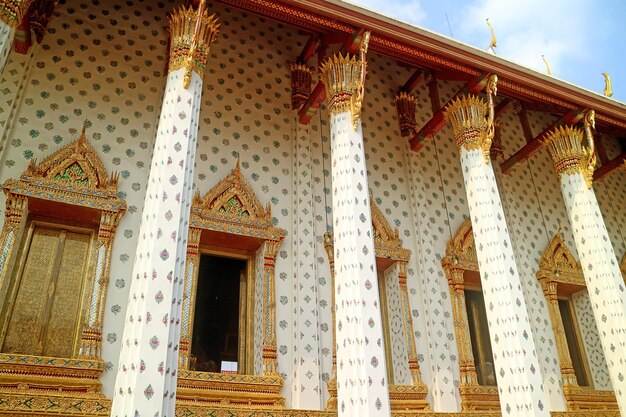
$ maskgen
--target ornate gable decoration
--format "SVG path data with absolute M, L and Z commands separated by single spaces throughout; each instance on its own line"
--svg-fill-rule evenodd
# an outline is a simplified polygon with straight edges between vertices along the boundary
M 448 242 L 446 252 L 446 256 L 442 262 L 445 264 L 449 264 L 452 266 L 457 266 L 462 269 L 478 271 L 478 263 L 471 221 L 471 219 L 467 218 L 458 229 L 453 239 Z
M 398 261 L 408 261 L 412 252 L 402 246 L 402 242 L 399 236 L 399 232 L 397 228 L 393 229 L 371 197 L 370 202 L 372 218 L 372 225 L 374 237 L 375 251 L 377 257 L 386 258 Z
M 118 173 L 113 173 L 109 177 L 103 164 L 95 150 L 85 137 L 86 127 L 84 125 L 80 137 L 47 157 L 40 164 L 33 158 L 27 169 L 21 175 L 19 179 L 9 179 L 3 185 L 5 192 L 24 196 L 111 211 L 121 211 L 126 209 L 126 203 L 117 196 Z
M 543 254 L 540 261 L 540 268 L 537 274 L 538 278 L 556 282 L 561 284 L 583 288 L 585 284 L 583 272 L 580 263 L 576 260 L 571 252 L 568 248 L 559 230 L 551 240 Z
M 277 228 L 272 225 L 271 209 L 269 203 L 264 207 L 240 171 L 239 161 L 237 161 L 236 167 L 203 197 L 198 194 L 195 196 L 192 208 L 192 226 L 243 235 L 248 235 L 265 239 L 278 239 L 285 236 L 286 232 L 282 229 Z

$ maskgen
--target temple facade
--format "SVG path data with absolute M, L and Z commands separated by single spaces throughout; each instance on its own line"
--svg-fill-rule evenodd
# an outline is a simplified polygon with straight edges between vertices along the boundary
M 574 416 L 617 417 L 626 413 L 626 105 L 457 42 L 337 0 L 108 1 L 86 0 L 0 0 L 0 219 L 0 415 L 176 416 Z

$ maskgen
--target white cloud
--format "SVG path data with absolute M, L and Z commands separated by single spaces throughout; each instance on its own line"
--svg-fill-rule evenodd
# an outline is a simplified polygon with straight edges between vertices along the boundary
M 593 5 L 591 0 L 477 0 L 467 5 L 463 10 L 460 27 L 461 37 L 480 48 L 487 48 L 490 38 L 489 30 L 484 18 L 489 18 L 497 37 L 496 54 L 526 66 L 545 73 L 545 66 L 541 58 L 542 53 L 549 62 L 553 75 L 558 77 L 564 65 L 579 60 L 590 52 L 592 40 L 590 34 L 599 29 L 597 24 L 593 24 Z M 476 39 L 484 39 L 484 45 L 477 44 Z
M 426 15 L 421 5 L 419 0 L 349 0 L 346 2 L 355 4 L 379 13 L 414 25 L 418 25 L 423 23 Z

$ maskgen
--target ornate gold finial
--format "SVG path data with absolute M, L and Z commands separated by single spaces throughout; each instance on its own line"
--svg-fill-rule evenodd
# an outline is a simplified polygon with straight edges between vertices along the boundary
M 470 95 L 464 95 L 454 100 L 446 107 L 444 116 L 447 123 L 451 125 L 456 139 L 458 149 L 464 148 L 468 150 L 481 149 L 486 164 L 490 163 L 490 149 L 495 132 L 494 120 L 495 116 L 494 101 L 494 97 L 497 93 L 497 75 L 492 74 L 487 77 L 486 91 L 488 98 L 487 104 L 483 99 L 476 96 Z
M 29 8 L 33 1 L 34 0 L 0 0 L 0 20 L 9 26 L 13 28 L 17 28 L 20 24 L 25 14 Z
M 591 188 L 593 180 L 593 175 L 595 168 L 596 158 L 591 129 L 595 126 L 593 110 L 586 110 L 584 118 L 584 124 L 585 132 L 578 128 L 570 126 L 561 126 L 556 128 L 551 132 L 547 134 L 543 142 L 547 148 L 559 175 L 580 173 L 584 177 L 587 187 Z
M 488 25 L 491 32 L 491 40 L 487 50 L 491 50 L 495 55 L 495 49 L 497 46 L 497 40 L 495 34 L 495 32 L 492 26 L 489 21 L 489 17 L 486 20 L 487 25 Z
M 603 94 L 607 97 L 612 97 L 613 94 L 612 90 L 612 86 L 611 79 L 608 73 L 603 72 L 602 75 L 604 76 L 605 80 L 605 88 Z
M 322 80 L 326 86 L 327 90 L 328 104 L 329 109 L 332 114 L 337 114 L 348 111 L 351 111 L 353 129 L 357 130 L 364 94 L 364 84 L 366 72 L 366 56 L 371 32 L 367 31 L 364 34 L 360 49 L 360 54 L 359 59 L 348 54 L 344 56 L 339 53 L 327 59 L 321 66 Z
M 194 70 L 202 77 L 209 55 L 210 46 L 216 39 L 219 28 L 218 18 L 214 14 L 209 16 L 204 7 L 204 1 L 202 1 L 197 14 L 191 7 L 182 6 L 178 9 L 173 11 L 169 19 L 170 37 L 170 51 L 169 72 L 185 68 L 183 83 L 184 88 L 188 87 L 191 80 L 191 75 Z
M 416 132 L 416 97 L 403 91 L 395 97 L 395 101 L 399 122 L 401 134 L 403 136 L 409 136 Z
M 551 70 L 548 62 L 544 55 L 542 54 L 541 56 L 544 63 L 546 67 L 547 73 L 547 75 L 551 75 Z

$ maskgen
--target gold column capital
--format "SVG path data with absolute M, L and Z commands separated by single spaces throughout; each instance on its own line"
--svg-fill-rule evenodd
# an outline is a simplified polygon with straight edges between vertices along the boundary
M 215 42 L 219 29 L 219 23 L 215 14 L 211 15 L 204 9 L 198 25 L 198 13 L 191 7 L 182 6 L 173 11 L 169 18 L 170 44 L 169 57 L 169 72 L 184 68 L 186 69 L 185 75 L 184 86 L 186 89 L 191 78 L 191 72 L 194 71 L 202 77 L 209 57 L 211 43 Z
M 495 131 L 494 120 L 495 116 L 494 103 L 494 97 L 497 93 L 497 75 L 493 74 L 486 78 L 486 89 L 488 97 L 487 102 L 475 95 L 461 95 L 446 106 L 444 117 L 446 121 L 452 128 L 456 139 L 456 143 L 459 151 L 463 148 L 469 151 L 477 149 L 481 149 L 486 163 L 490 163 L 490 150 Z
M 585 114 L 585 132 L 578 128 L 568 125 L 556 127 L 555 129 L 547 134 L 543 141 L 544 146 L 547 148 L 556 170 L 561 177 L 565 174 L 573 174 L 580 173 L 584 177 L 587 187 L 591 188 L 593 180 L 593 175 L 595 168 L 596 158 L 591 129 L 594 125 L 594 114 L 592 109 Z M 582 143 L 586 138 L 586 144 Z
M 6 24 L 13 28 L 17 28 L 21 22 L 24 16 L 32 3 L 33 0 L 0 0 L 0 20 Z
M 366 72 L 366 62 L 365 57 L 369 43 L 370 33 L 368 30 L 364 35 L 360 50 L 360 57 L 348 54 L 344 55 L 338 53 L 326 59 L 322 64 L 320 69 L 322 81 L 326 87 L 326 96 L 328 100 L 328 106 L 331 114 L 337 114 L 348 111 L 351 111 L 353 128 L 356 130 L 358 125 L 364 93 L 364 84 Z

